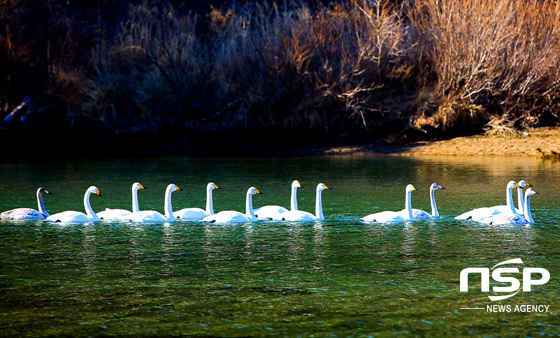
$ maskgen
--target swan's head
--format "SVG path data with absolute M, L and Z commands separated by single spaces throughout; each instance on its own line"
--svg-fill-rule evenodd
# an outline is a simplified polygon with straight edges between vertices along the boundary
M 533 188 L 528 188 L 526 191 L 526 196 L 531 196 L 539 194 L 539 193 L 532 189 Z
M 99 190 L 96 186 L 90 186 L 87 191 L 91 194 L 95 194 L 99 196 L 102 196 Z
M 48 190 L 43 187 L 39 187 L 37 193 L 40 195 L 51 195 L 52 193 L 48 191 Z
M 171 191 L 172 192 L 177 191 L 181 191 L 182 189 L 176 185 L 174 184 L 169 184 L 167 188 L 167 190 Z
M 518 187 L 524 188 L 527 187 L 531 187 L 533 186 L 524 180 L 522 180 L 518 182 Z
M 439 190 L 446 189 L 440 185 L 436 183 L 433 183 L 430 187 L 430 189 L 436 191 L 434 190 Z
M 317 186 L 316 190 L 319 191 L 327 190 L 331 190 L 333 188 L 328 187 L 327 185 L 323 183 L 319 183 Z
M 147 189 L 140 183 L 137 182 L 133 184 L 133 190 L 137 191 L 138 190 L 143 189 Z
M 507 189 L 512 189 L 521 187 L 514 181 L 510 181 L 509 183 L 508 181 Z
M 259 194 L 263 194 L 258 189 L 254 187 L 251 187 L 249 188 L 247 193 L 251 195 Z
M 294 188 L 303 188 L 299 181 L 298 180 L 294 180 L 292 183 L 291 187 Z
M 408 184 L 406 188 L 406 192 L 409 193 L 411 193 L 413 191 L 417 191 L 417 189 L 413 186 L 415 185 L 409 184 Z
M 222 189 L 213 182 L 209 182 L 211 183 L 208 183 L 207 188 L 209 190 L 220 189 Z

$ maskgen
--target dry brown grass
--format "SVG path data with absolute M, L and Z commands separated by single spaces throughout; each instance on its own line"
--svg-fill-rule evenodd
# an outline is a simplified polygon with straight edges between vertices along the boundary
M 149 8 L 145 5 L 131 8 L 130 17 L 113 43 L 99 46 L 95 56 L 96 76 L 92 99 L 99 104 L 89 105 L 99 111 L 104 111 L 104 120 L 126 125 L 133 119 L 140 124 L 170 118 L 183 124 L 193 126 L 208 125 L 221 128 L 254 127 L 331 129 L 356 128 L 366 129 L 381 122 L 394 112 L 384 107 L 383 101 L 388 102 L 386 93 L 399 92 L 392 83 L 401 83 L 411 70 L 402 64 L 406 51 L 402 13 L 389 6 L 372 8 L 367 1 L 360 0 L 313 10 L 301 3 L 262 3 L 223 11 L 213 8 L 204 25 L 196 15 L 178 16 L 170 6 Z M 199 107 L 205 111 L 201 114 L 192 113 Z M 164 98 L 173 104 L 161 106 Z
M 48 36 L 47 63 L 48 93 L 66 108 L 65 118 L 74 124 L 96 123 L 114 132 L 144 129 L 156 132 L 160 130 L 229 130 L 239 128 L 301 129 L 379 137 L 408 128 L 450 135 L 487 129 L 489 133 L 505 133 L 509 130 L 557 123 L 560 97 L 560 8 L 555 1 L 489 0 L 445 0 L 387 1 L 347 0 L 310 8 L 306 2 L 286 1 L 280 2 L 254 2 L 227 8 L 211 8 L 206 15 L 175 8 L 168 2 L 132 4 L 118 27 L 94 26 L 89 41 L 95 41 L 94 47 L 84 51 L 76 36 L 85 31 L 74 25 L 68 3 L 56 2 L 50 21 L 58 35 Z M 41 60 L 18 42 L 12 27 L 14 13 L 0 11 L 0 23 L 7 22 L 6 34 L 0 37 L 0 46 L 11 61 Z
M 559 15 L 559 9 L 555 1 L 476 0 L 449 1 L 424 0 L 416 2 L 418 7 L 410 13 L 421 36 L 423 52 L 427 57 L 435 81 L 428 108 L 421 111 L 415 122 L 420 128 L 428 125 L 445 130 L 468 126 L 480 127 L 491 120 L 503 120 L 507 123 L 514 122 L 514 128 L 525 127 L 537 124 L 540 119 L 552 115 L 557 119 L 558 101 L 560 90 L 558 78 L 560 67 Z

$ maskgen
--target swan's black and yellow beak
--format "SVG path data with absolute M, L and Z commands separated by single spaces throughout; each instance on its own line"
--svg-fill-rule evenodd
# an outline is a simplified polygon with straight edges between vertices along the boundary
M 176 190 L 179 191 L 184 190 L 182 189 L 178 186 L 176 186 Z
M 95 194 L 99 196 L 102 197 L 101 193 L 100 193 L 99 189 L 96 189 L 95 193 L 97 193 Z
M 141 184 L 139 184 L 140 189 L 148 189 L 146 187 Z
M 254 189 L 256 190 L 256 194 L 264 194 L 258 190 L 258 189 Z

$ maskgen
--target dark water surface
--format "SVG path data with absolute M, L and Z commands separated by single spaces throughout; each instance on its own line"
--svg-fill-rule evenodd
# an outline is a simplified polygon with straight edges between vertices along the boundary
M 130 185 L 137 180 L 149 188 L 139 192 L 140 208 L 162 210 L 165 185 L 175 183 L 185 191 L 173 193 L 173 208 L 204 207 L 206 182 L 213 181 L 223 188 L 214 193 L 215 210 L 244 210 L 246 188 L 254 185 L 265 194 L 254 197 L 254 205 L 277 204 L 289 206 L 290 181 L 298 178 L 304 187 L 298 193 L 300 209 L 314 211 L 315 185 L 322 181 L 334 189 L 323 193 L 324 223 L 289 224 L 265 222 L 233 226 L 221 226 L 184 222 L 153 225 L 103 224 L 68 225 L 0 222 L 0 335 L 157 335 L 266 336 L 276 335 L 359 336 L 394 333 L 419 335 L 470 334 L 556 335 L 560 333 L 560 197 L 560 162 L 510 158 L 463 158 L 331 157 L 323 158 L 192 159 L 184 158 L 138 159 L 92 159 L 7 162 L 0 165 L 0 210 L 36 206 L 34 191 L 41 185 L 55 193 L 44 200 L 50 214 L 66 210 L 83 210 L 83 194 L 88 186 L 97 184 L 103 196 L 90 198 L 96 212 L 108 207 L 130 209 Z M 471 275 L 469 292 L 459 292 L 460 271 L 468 267 L 494 267 L 498 262 L 521 257 L 524 267 L 546 268 L 550 273 L 550 281 L 502 301 L 491 302 L 487 295 L 498 295 L 491 287 L 511 285 L 490 278 L 490 292 L 480 292 L 480 278 Z M 527 179 L 540 194 L 532 199 L 534 226 L 485 226 L 453 220 L 454 216 L 475 207 L 505 204 L 505 186 L 509 180 Z M 429 211 L 428 186 L 435 181 L 447 188 L 437 193 L 440 219 L 389 225 L 363 225 L 358 218 L 377 211 L 403 209 L 405 184 L 412 183 L 420 190 L 413 195 L 412 206 Z M 514 312 L 515 305 L 549 305 L 547 312 Z M 487 305 L 510 305 L 512 312 L 488 312 Z M 521 273 L 507 275 L 522 279 Z

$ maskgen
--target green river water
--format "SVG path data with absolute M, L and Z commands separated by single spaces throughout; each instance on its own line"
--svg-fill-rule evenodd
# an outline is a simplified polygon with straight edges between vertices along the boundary
M 304 187 L 298 191 L 299 209 L 314 211 L 315 187 L 321 181 L 333 189 L 322 193 L 325 221 L 313 223 L 282 223 L 266 222 L 223 226 L 193 222 L 130 225 L 125 223 L 70 225 L 0 221 L 0 336 L 176 335 L 211 336 L 307 336 L 444 335 L 500 335 L 535 336 L 560 334 L 560 162 L 513 158 L 417 158 L 373 156 L 344 156 L 308 158 L 177 158 L 105 159 L 101 158 L 24 160 L 0 163 L 0 211 L 21 207 L 36 207 L 35 190 L 42 185 L 54 194 L 44 198 L 50 214 L 66 210 L 83 211 L 83 194 L 88 186 L 97 185 L 103 196 L 91 196 L 92 208 L 98 212 L 108 207 L 130 209 L 130 185 L 137 181 L 148 188 L 139 192 L 140 208 L 163 211 L 163 198 L 166 185 L 173 182 L 184 190 L 173 194 L 174 209 L 205 205 L 205 185 L 212 180 L 222 188 L 214 192 L 215 210 L 244 210 L 246 188 L 254 186 L 264 193 L 253 198 L 254 206 L 278 204 L 288 207 L 291 181 L 297 178 Z M 550 281 L 502 301 L 489 301 L 495 286 L 509 286 L 490 277 L 490 292 L 481 292 L 481 278 L 471 275 L 468 292 L 460 292 L 460 272 L 467 267 L 491 267 L 513 258 L 523 259 L 518 268 L 537 267 L 550 271 Z M 535 222 L 532 226 L 486 226 L 454 220 L 454 216 L 476 207 L 505 204 L 505 187 L 508 181 L 526 179 L 541 194 L 532 198 L 532 209 Z M 412 196 L 413 207 L 429 211 L 428 186 L 435 181 L 446 188 L 436 193 L 441 218 L 388 225 L 363 224 L 359 218 L 377 211 L 403 209 L 406 184 L 412 183 L 419 189 Z M 511 311 L 499 312 L 492 310 L 495 304 Z M 520 312 L 528 305 L 539 312 Z M 523 273 L 508 274 L 521 280 Z

